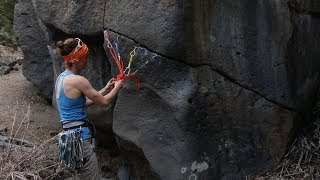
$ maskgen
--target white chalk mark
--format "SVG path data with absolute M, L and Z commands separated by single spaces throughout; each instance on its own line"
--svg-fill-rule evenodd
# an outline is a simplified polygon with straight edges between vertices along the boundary
M 188 180 L 197 180 L 197 176 L 194 174 L 192 174 L 190 175 Z
M 184 174 L 186 172 L 187 168 L 186 167 L 182 167 L 184 168 L 181 168 L 181 173 Z
M 193 171 L 198 170 L 195 172 L 201 172 L 208 169 L 209 167 L 209 165 L 205 161 L 201 163 L 197 163 L 197 161 L 195 161 L 192 163 L 191 170 Z

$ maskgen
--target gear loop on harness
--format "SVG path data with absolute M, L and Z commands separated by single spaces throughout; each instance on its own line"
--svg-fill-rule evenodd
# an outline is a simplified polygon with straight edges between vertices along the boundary
M 85 163 L 82 134 L 81 128 L 78 130 L 68 130 L 61 133 L 58 139 L 58 144 L 60 151 L 60 163 L 64 164 L 67 167 L 71 170 L 74 171 L 82 167 Z

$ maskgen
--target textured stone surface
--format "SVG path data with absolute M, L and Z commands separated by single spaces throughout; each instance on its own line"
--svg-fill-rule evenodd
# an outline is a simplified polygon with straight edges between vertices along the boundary
M 116 147 L 116 141 L 112 131 L 113 111 L 113 106 L 110 106 L 106 108 L 103 108 L 96 105 L 94 105 L 86 109 L 88 113 L 88 118 L 95 124 L 96 132 L 96 140 L 98 145 L 108 148 L 112 149 Z
M 308 108 L 312 105 L 310 97 L 301 95 L 306 94 L 313 96 L 316 90 L 319 77 L 316 69 L 320 68 L 317 58 L 319 57 L 319 42 L 313 38 L 319 38 L 319 29 L 318 24 L 319 19 L 310 15 L 297 15 L 288 5 L 288 1 L 258 1 L 254 2 L 246 1 L 218 1 L 214 4 L 210 20 L 210 65 L 216 70 L 245 87 L 253 90 L 270 100 L 283 106 L 300 111 Z M 307 4 L 318 3 L 311 1 L 295 1 L 296 8 L 303 8 Z
M 210 63 L 216 69 L 226 74 L 231 78 L 243 85 L 249 88 L 257 91 L 270 99 L 289 107 L 293 107 L 292 98 L 290 97 L 288 85 L 290 80 L 287 74 L 287 67 L 286 48 L 291 36 L 293 29 L 290 19 L 290 11 L 286 1 L 243 1 L 219 0 L 214 5 L 213 14 L 210 20 L 210 38 L 215 40 L 210 43 Z
M 120 138 L 132 143 L 142 150 L 152 169 L 162 179 L 186 179 L 193 173 L 201 179 L 223 177 L 229 179 L 259 172 L 279 161 L 286 148 L 289 138 L 290 131 L 293 125 L 293 119 L 291 112 L 272 103 L 260 96 L 237 85 L 215 72 L 208 66 L 202 66 L 195 68 L 186 65 L 160 56 L 153 58 L 154 54 L 140 47 L 137 52 L 144 55 L 145 58 L 151 61 L 140 74 L 142 83 L 140 93 L 134 92 L 134 84 L 127 84 L 124 90 L 119 95 L 114 112 L 114 121 L 113 128 L 116 135 Z M 191 166 L 194 161 L 209 163 L 210 167 L 202 172 L 191 171 Z M 133 42 L 129 41 L 123 45 L 127 47 L 133 46 Z M 180 168 L 187 168 L 187 172 L 182 174 Z M 126 146 L 122 145 L 123 149 L 129 151 Z
M 183 48 L 184 26 L 183 1 L 175 0 L 148 1 L 142 0 L 138 0 L 136 1 L 106 1 L 105 27 L 121 34 L 128 35 L 142 45 L 146 46 L 150 49 L 164 55 L 182 59 L 184 50 Z
M 10 67 L 12 67 L 16 64 L 18 60 L 13 56 L 8 55 L 4 55 L 0 53 L 0 64 L 6 65 Z
M 316 91 L 319 84 L 320 75 L 319 72 L 320 64 L 319 60 L 320 54 L 320 45 L 319 41 L 320 37 L 320 18 L 313 17 L 312 15 L 306 15 L 294 14 L 292 18 L 294 26 L 295 27 L 291 38 L 288 44 L 288 59 L 290 59 L 287 64 L 287 71 L 290 79 L 289 84 L 289 89 L 297 108 L 304 109 L 311 109 L 313 100 L 316 95 Z
M 320 1 L 316 0 L 290 0 L 289 2 L 292 7 L 293 8 L 301 13 L 319 14 L 320 14 Z
M 119 73 L 107 49 L 103 50 L 102 27 L 110 29 L 111 41 L 119 37 L 119 45 L 121 56 L 126 67 L 130 52 L 136 44 L 140 44 L 133 62 L 134 70 L 149 60 L 147 65 L 137 72 L 141 79 L 141 88 L 139 92 L 135 91 L 135 81 L 126 80 L 125 86 L 118 96 L 113 112 L 93 107 L 89 111 L 90 119 L 94 119 L 99 130 L 100 142 L 107 145 L 117 143 L 122 162 L 118 175 L 125 179 L 163 179 L 167 180 L 192 179 L 243 179 L 248 175 L 260 174 L 276 164 L 284 154 L 295 128 L 303 120 L 296 117 L 296 111 L 303 116 L 309 114 L 313 96 L 319 82 L 318 72 L 319 66 L 319 17 L 315 10 L 306 10 L 314 1 L 283 0 L 279 1 L 219 0 L 213 2 L 208 0 L 174 1 L 163 0 L 154 2 L 141 0 L 135 1 L 51 1 L 36 0 L 30 1 L 20 0 L 16 7 L 15 30 L 25 56 L 24 66 L 25 76 L 39 87 L 44 95 L 50 94 L 53 76 L 48 50 L 45 46 L 44 39 L 50 43 L 69 37 L 79 37 L 88 44 L 90 51 L 88 66 L 83 72 L 97 90 Z M 49 49 L 54 62 L 60 61 L 53 65 L 57 75 L 61 70 L 59 66 L 61 60 Z
M 53 74 L 52 63 L 46 46 L 45 39 L 39 26 L 36 17 L 31 1 L 27 0 L 21 0 L 16 4 L 15 8 L 14 29 L 17 39 L 24 54 L 24 58 L 23 62 L 22 71 L 27 80 L 31 81 L 38 88 L 45 98 L 51 99 L 52 93 Z
M 95 34 L 101 31 L 103 27 L 104 8 L 105 0 L 86 1 L 70 0 L 66 1 L 48 0 L 35 0 L 35 5 L 38 10 L 37 14 L 45 24 L 52 26 L 55 28 L 59 29 L 68 34 L 81 34 L 90 35 Z
M 10 73 L 10 67 L 9 67 L 5 65 L 1 65 L 0 63 L 0 75 L 5 75 Z
M 23 56 L 21 51 L 14 51 L 13 49 L 7 48 L 3 46 L 0 46 L 0 75 L 4 75 L 10 73 L 11 70 L 18 70 L 19 66 L 19 63 L 21 63 Z

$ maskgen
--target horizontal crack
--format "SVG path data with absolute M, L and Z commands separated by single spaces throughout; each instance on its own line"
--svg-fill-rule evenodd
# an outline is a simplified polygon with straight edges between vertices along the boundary
M 268 101 L 273 103 L 281 107 L 282 108 L 295 112 L 297 112 L 297 109 L 294 108 L 278 102 L 267 97 L 258 91 L 250 88 L 250 87 L 245 85 L 238 82 L 226 73 L 222 71 L 215 69 L 209 64 L 202 64 L 197 67 L 202 66 L 208 66 L 215 72 L 229 80 L 231 82 L 238 85 L 239 86 L 256 94 L 260 96 Z
M 139 44 L 136 40 L 130 37 L 115 31 L 111 29 L 107 28 L 110 31 L 114 33 L 129 39 L 130 40 L 131 40 L 137 44 L 139 46 L 146 49 L 152 53 L 154 53 L 158 55 L 167 59 L 169 59 L 184 63 L 186 63 L 181 60 L 177 59 L 173 57 L 168 56 L 156 51 L 152 50 L 148 48 L 144 45 L 143 44 Z
M 188 63 L 178 59 L 164 55 L 160 53 L 149 49 L 145 46 L 140 44 L 135 40 L 134 39 L 110 29 L 107 29 L 110 31 L 116 34 L 120 35 L 133 41 L 141 47 L 146 49 L 151 52 L 163 57 L 169 60 L 172 60 L 177 61 L 192 67 L 208 66 L 214 71 L 227 79 L 231 82 L 238 85 L 239 86 L 256 94 L 260 96 L 268 101 L 273 103 L 281 107 L 282 108 L 295 112 L 297 112 L 297 110 L 292 107 L 286 106 L 286 105 L 273 100 L 267 97 L 256 90 L 252 89 L 248 86 L 242 84 L 238 82 L 226 73 L 222 71 L 215 69 L 209 64 L 196 64 Z

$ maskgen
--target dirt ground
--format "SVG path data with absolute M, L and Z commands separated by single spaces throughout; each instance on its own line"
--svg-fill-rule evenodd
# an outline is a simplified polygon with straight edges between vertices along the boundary
M 59 117 L 57 111 L 53 107 L 49 105 L 45 99 L 40 96 L 37 88 L 22 75 L 22 71 L 20 66 L 19 71 L 11 71 L 9 75 L 0 76 L 0 126 L 6 127 L 7 131 L 1 134 L 10 135 L 14 124 L 14 135 L 17 131 L 17 137 L 22 138 L 20 137 L 26 136 L 23 138 L 32 141 L 41 141 L 49 138 L 62 130 L 60 128 Z

